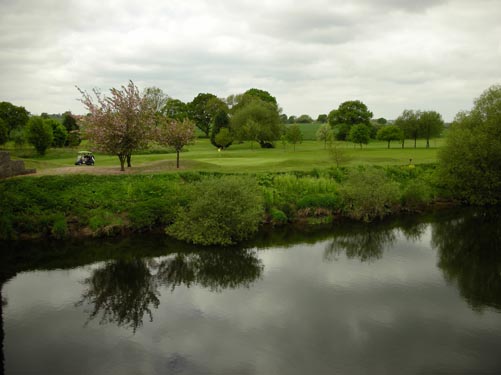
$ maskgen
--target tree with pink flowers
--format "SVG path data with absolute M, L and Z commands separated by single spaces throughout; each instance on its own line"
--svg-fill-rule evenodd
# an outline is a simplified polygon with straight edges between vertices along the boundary
M 110 88 L 111 96 L 104 96 L 97 89 L 93 89 L 94 97 L 77 87 L 82 95 L 81 101 L 90 114 L 83 119 L 83 131 L 89 141 L 101 151 L 112 154 L 117 155 L 120 161 L 121 171 L 125 171 L 124 166 L 126 159 L 129 167 L 131 166 L 131 157 L 133 152 L 147 147 L 149 142 L 153 137 L 153 133 L 155 121 L 154 112 L 149 100 L 140 94 L 138 88 L 130 80 L 128 86 L 121 86 L 121 89 Z
M 164 118 L 157 129 L 156 138 L 157 142 L 162 145 L 171 147 L 176 151 L 177 155 L 176 165 L 179 169 L 179 160 L 180 152 L 185 145 L 192 144 L 194 143 L 196 137 L 195 130 L 195 126 L 193 122 L 187 119 L 182 121 Z

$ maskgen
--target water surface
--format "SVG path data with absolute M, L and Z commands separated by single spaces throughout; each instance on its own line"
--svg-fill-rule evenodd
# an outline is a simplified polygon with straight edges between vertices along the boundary
M 472 373 L 493 374 L 501 372 L 499 349 L 501 341 L 501 221 L 496 211 L 468 211 L 374 224 L 341 224 L 311 233 L 300 233 L 293 229 L 263 233 L 261 238 L 238 249 L 204 249 L 191 247 L 156 236 L 135 237 L 120 240 L 71 243 L 8 244 L 9 250 L 2 251 L 2 289 L 3 367 L 6 374 L 307 374 L 375 374 Z

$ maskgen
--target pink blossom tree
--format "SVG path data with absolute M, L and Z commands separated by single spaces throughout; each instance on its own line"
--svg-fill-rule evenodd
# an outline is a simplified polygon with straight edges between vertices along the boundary
M 159 144 L 174 148 L 177 154 L 176 166 L 179 168 L 179 158 L 180 152 L 185 145 L 192 144 L 194 143 L 196 137 L 195 132 L 195 126 L 193 122 L 187 119 L 181 121 L 164 118 L 157 129 L 156 139 Z
M 131 156 L 133 152 L 148 147 L 148 142 L 152 139 L 155 121 L 154 112 L 150 102 L 145 96 L 141 96 L 138 89 L 130 80 L 128 86 L 122 86 L 120 90 L 114 88 L 110 89 L 111 97 L 103 96 L 97 89 L 93 90 L 95 99 L 86 92 L 77 87 L 82 96 L 81 101 L 87 109 L 90 114 L 83 119 L 83 129 L 84 133 L 91 143 L 104 152 L 117 155 L 120 161 L 121 171 L 125 171 L 124 166 L 126 159 L 129 167 L 131 166 Z

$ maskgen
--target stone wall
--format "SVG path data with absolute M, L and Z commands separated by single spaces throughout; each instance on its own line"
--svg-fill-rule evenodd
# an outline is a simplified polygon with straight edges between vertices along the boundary
M 24 165 L 24 161 L 20 160 L 11 160 L 9 152 L 4 151 L 0 151 L 0 178 L 4 178 L 27 174 L 36 173 L 36 169 L 25 169 Z

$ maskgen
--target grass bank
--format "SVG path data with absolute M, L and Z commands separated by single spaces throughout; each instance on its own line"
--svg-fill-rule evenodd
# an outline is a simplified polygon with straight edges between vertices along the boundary
M 227 184 L 231 175 L 237 190 L 240 179 L 245 186 L 252 185 L 257 193 L 252 196 L 258 209 L 252 209 L 261 224 L 281 225 L 293 222 L 326 223 L 340 217 L 369 221 L 404 211 L 420 211 L 441 195 L 434 179 L 435 164 L 396 166 L 366 166 L 335 168 L 308 171 L 300 170 L 276 173 L 222 173 L 218 171 L 115 175 L 66 175 L 18 178 L 0 181 L 0 239 L 47 237 L 55 238 L 111 236 L 130 231 L 149 231 L 168 228 L 167 232 L 175 237 L 180 220 L 190 218 L 183 213 L 194 211 L 194 202 L 203 202 L 207 220 L 201 224 L 210 230 L 219 231 L 222 220 L 216 218 L 230 215 L 235 218 L 224 224 L 230 236 L 226 243 L 247 237 L 253 233 L 232 233 L 231 225 L 238 226 L 240 215 L 248 214 L 249 208 L 239 210 L 238 201 L 227 200 L 232 197 L 232 193 L 210 194 Z M 209 213 L 213 210 L 215 223 L 211 223 Z M 187 237 L 182 237 L 189 242 L 197 242 Z

